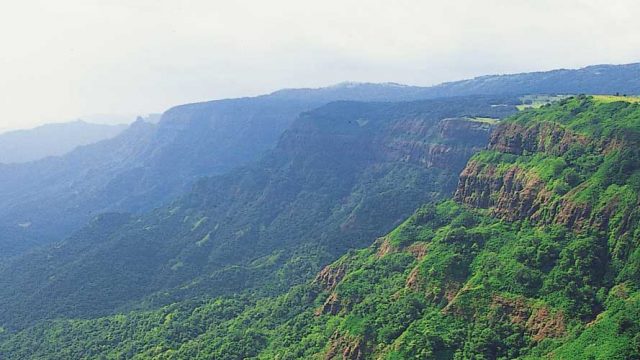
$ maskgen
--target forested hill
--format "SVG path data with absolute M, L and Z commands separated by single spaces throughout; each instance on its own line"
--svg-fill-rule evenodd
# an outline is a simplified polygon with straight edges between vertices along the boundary
M 402 101 L 477 94 L 594 93 L 640 94 L 640 64 L 624 65 L 602 65 L 573 70 L 560 70 L 510 75 L 494 75 L 429 87 L 422 87 L 387 84 L 346 83 L 319 89 L 288 89 L 257 97 L 220 100 L 176 106 L 164 113 L 158 125 L 137 122 L 118 137 L 78 149 L 63 156 L 45 159 L 28 164 L 0 165 L 0 260 L 29 250 L 34 247 L 60 240 L 84 225 L 93 217 L 103 212 L 118 211 L 141 213 L 165 204 L 189 189 L 199 177 L 224 173 L 257 160 L 266 151 L 273 148 L 281 134 L 288 128 L 300 113 L 339 100 L 378 101 Z
M 276 294 L 313 277 L 320 267 L 351 249 L 369 245 L 372 238 L 382 235 L 396 226 L 422 203 L 452 195 L 460 172 L 470 156 L 485 146 L 493 122 L 515 112 L 515 98 L 469 97 L 401 103 L 336 102 L 302 115 L 281 138 L 277 147 L 256 164 L 201 181 L 191 191 L 170 205 L 141 216 L 103 215 L 68 239 L 17 258 L 0 271 L 0 321 L 5 328 L 13 330 L 43 319 L 66 317 L 92 317 L 108 314 L 124 308 L 155 306 L 180 300 L 250 291 L 254 294 Z
M 501 124 L 491 137 L 489 148 L 472 157 L 462 173 L 454 200 L 424 205 L 393 231 L 378 239 L 370 248 L 350 252 L 322 270 L 313 281 L 292 288 L 286 294 L 261 300 L 240 296 L 223 297 L 207 301 L 177 303 L 155 311 L 138 312 L 92 320 L 61 320 L 38 325 L 6 338 L 0 347 L 4 356 L 62 354 L 74 357 L 137 357 L 215 359 L 261 358 L 266 359 L 330 359 L 485 358 L 630 359 L 640 357 L 640 284 L 639 211 L 640 171 L 640 106 L 631 99 L 580 96 L 516 115 Z

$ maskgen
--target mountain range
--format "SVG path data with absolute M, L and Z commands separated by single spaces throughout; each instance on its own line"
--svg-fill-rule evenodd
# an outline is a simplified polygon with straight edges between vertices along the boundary
M 583 69 L 482 77 L 425 88 L 390 84 L 340 84 L 329 88 L 281 90 L 264 96 L 182 105 L 166 111 L 156 125 L 140 119 L 116 137 L 81 147 L 66 154 L 23 164 L 0 164 L 0 357 L 5 358 L 338 359 L 477 358 L 637 358 L 640 341 L 638 220 L 640 101 L 631 94 L 640 94 L 640 64 L 591 66 Z
M 79 148 L 65 155 L 24 164 L 0 165 L 0 230 L 5 236 L 0 245 L 0 259 L 14 256 L 34 247 L 60 240 L 79 228 L 97 214 L 111 211 L 144 212 L 166 203 L 190 188 L 198 178 L 223 173 L 256 160 L 267 150 L 275 145 L 279 137 L 292 123 L 299 113 L 313 109 L 329 102 L 341 100 L 376 101 L 399 101 L 478 94 L 587 93 L 609 93 L 640 94 L 640 64 L 624 65 L 600 65 L 580 69 L 509 75 L 487 76 L 425 88 L 392 84 L 345 83 L 326 88 L 312 89 L 289 89 L 258 97 L 222 100 L 177 106 L 165 112 L 157 125 L 137 121 L 115 138 Z
M 326 359 L 488 358 L 629 359 L 638 357 L 640 260 L 637 235 L 640 162 L 637 142 L 640 138 L 640 104 L 581 96 L 509 117 L 490 136 L 488 149 L 474 155 L 462 171 L 453 200 L 427 202 L 400 225 L 364 249 L 350 251 L 317 273 L 316 278 L 292 287 L 281 295 L 232 293 L 208 299 L 193 297 L 157 308 L 92 319 L 58 320 L 40 323 L 12 336 L 0 346 L 5 356 L 34 355 L 45 358 L 54 351 L 67 357 L 112 358 L 275 359 L 321 358 Z

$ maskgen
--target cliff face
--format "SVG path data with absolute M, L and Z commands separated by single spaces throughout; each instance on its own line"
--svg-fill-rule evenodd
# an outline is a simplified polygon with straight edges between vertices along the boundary
M 437 167 L 447 169 L 457 173 L 464 167 L 470 156 L 486 146 L 493 125 L 464 118 L 448 118 L 439 121 L 434 124 L 428 124 L 422 121 L 407 121 L 401 122 L 394 126 L 384 140 L 383 151 L 390 160 L 397 160 L 421 164 L 427 167 Z
M 638 300 L 640 261 L 638 226 L 640 222 L 640 106 L 629 103 L 605 104 L 593 98 L 578 97 L 534 111 L 522 113 L 504 121 L 491 133 L 487 148 L 471 158 L 461 173 L 453 202 L 425 206 L 399 227 L 367 249 L 344 257 L 324 270 L 316 279 L 312 293 L 318 295 L 314 314 L 317 324 L 340 324 L 327 341 L 329 350 L 323 353 L 332 356 L 341 343 L 335 339 L 355 337 L 365 358 L 518 358 L 522 357 L 579 358 L 591 353 L 588 346 L 599 345 L 594 358 L 637 357 L 637 348 L 626 345 L 640 327 L 638 312 L 626 313 Z M 478 130 L 471 124 L 452 119 L 438 124 L 438 134 L 465 137 L 464 132 Z M 415 154 L 423 154 L 419 161 L 438 166 L 439 146 L 430 146 Z M 605 329 L 617 328 L 614 336 Z M 408 148 L 421 146 L 404 142 Z
M 98 232 L 88 228 L 68 239 L 59 247 L 31 253 L 11 263 L 0 281 L 0 302 L 7 311 L 0 315 L 0 323 L 7 327 L 52 316 L 91 316 L 108 313 L 124 303 L 150 297 L 154 305 L 199 296 L 214 296 L 243 291 L 278 291 L 311 278 L 320 267 L 352 248 L 363 247 L 395 227 L 423 203 L 450 196 L 455 189 L 458 174 L 471 154 L 486 145 L 491 127 L 485 123 L 466 120 L 463 115 L 501 117 L 516 110 L 512 106 L 493 107 L 494 100 L 476 97 L 401 103 L 371 103 L 337 102 L 304 114 L 283 134 L 276 147 L 257 162 L 224 175 L 203 179 L 186 195 L 169 206 L 139 217 L 127 224 Z M 96 287 L 87 291 L 81 279 L 91 276 Z M 85 254 L 86 245 L 103 238 L 90 253 Z M 90 301 L 94 297 L 100 297 L 100 302 Z M 39 314 L 33 308 L 43 309 Z
M 539 224 L 559 224 L 578 231 L 594 230 L 614 232 L 618 236 L 629 232 L 634 226 L 633 222 L 638 216 L 635 210 L 640 203 L 634 191 L 634 184 L 629 182 L 639 168 L 636 150 L 640 144 L 630 129 L 621 129 L 604 137 L 600 132 L 588 133 L 571 124 L 556 121 L 520 122 L 512 121 L 499 125 L 491 136 L 487 151 L 471 159 L 462 172 L 454 198 L 458 202 L 475 208 L 486 209 L 493 215 L 512 221 L 525 219 Z

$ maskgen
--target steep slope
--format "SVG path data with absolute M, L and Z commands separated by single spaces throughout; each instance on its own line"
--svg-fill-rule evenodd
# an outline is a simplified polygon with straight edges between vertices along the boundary
M 146 298 L 149 304 L 161 304 L 202 295 L 219 295 L 250 289 L 257 293 L 278 293 L 310 278 L 321 266 L 351 248 L 364 246 L 373 238 L 389 231 L 420 204 L 453 193 L 459 172 L 470 156 L 486 144 L 490 127 L 487 122 L 466 118 L 476 116 L 500 118 L 516 110 L 502 99 L 482 98 L 457 98 L 404 103 L 369 103 L 337 102 L 302 115 L 282 137 L 277 147 L 257 164 L 200 182 L 191 192 L 169 206 L 140 217 L 102 216 L 91 226 L 63 242 L 12 261 L 0 274 L 0 307 L 5 310 L 0 316 L 3 326 L 19 326 L 39 319 L 62 316 L 92 316 L 108 313 Z
M 578 97 L 535 111 L 528 111 L 505 122 L 493 133 L 489 149 L 473 157 L 462 174 L 454 202 L 426 206 L 373 247 L 348 255 L 321 272 L 314 283 L 302 290 L 306 297 L 280 299 L 280 305 L 261 304 L 229 322 L 231 329 L 248 319 L 278 312 L 281 306 L 300 309 L 274 325 L 260 326 L 253 322 L 247 327 L 263 333 L 265 350 L 259 354 L 263 359 L 286 353 L 291 358 L 317 356 L 327 358 L 510 358 L 526 357 L 622 359 L 638 358 L 640 255 L 638 241 L 640 174 L 640 106 L 625 101 L 605 103 L 593 98 Z M 266 323 L 280 319 L 272 316 Z
M 88 123 L 81 120 L 72 122 L 43 125 L 29 130 L 15 130 L 0 134 L 0 163 L 16 163 L 32 161 L 51 156 L 60 156 L 79 146 L 91 144 L 106 139 L 114 137 L 125 129 L 127 125 L 105 125 Z
M 269 96 L 223 100 L 177 106 L 165 112 L 157 126 L 138 121 L 118 137 L 80 148 L 66 155 L 24 164 L 0 165 L 0 258 L 18 254 L 34 246 L 61 239 L 80 227 L 99 212 L 124 211 L 140 212 L 152 209 L 171 200 L 191 187 L 199 177 L 220 174 L 256 160 L 265 151 L 273 147 L 281 134 L 301 112 L 309 110 L 331 100 L 350 99 L 350 94 L 337 89 L 324 94 L 320 100 L 312 94 L 295 99 L 282 99 Z
M 53 157 L 26 164 L 0 165 L 0 259 L 18 254 L 55 238 L 86 219 L 95 216 L 95 212 L 124 197 L 129 198 L 134 195 L 129 188 L 112 186 L 112 182 L 127 169 L 133 169 L 142 165 L 140 159 L 144 157 L 148 145 L 155 132 L 155 126 L 138 120 L 117 137 L 79 148 L 62 157 Z
M 639 201 L 640 181 L 640 104 L 579 96 L 536 110 L 522 112 L 503 123 L 492 133 L 489 148 L 472 158 L 461 175 L 454 201 L 425 205 L 406 221 L 367 249 L 352 251 L 318 273 L 314 281 L 291 289 L 286 295 L 258 300 L 241 296 L 174 304 L 152 312 L 138 312 L 95 320 L 70 320 L 45 323 L 24 331 L 2 343 L 1 350 L 6 355 L 35 354 L 45 356 L 54 347 L 69 356 L 129 356 L 171 358 L 357 359 L 458 358 L 559 358 L 631 359 L 640 357 L 640 294 Z M 114 339 L 105 345 L 104 338 Z
M 101 145 L 85 147 L 59 158 L 42 160 L 32 163 L 0 167 L 0 259 L 16 255 L 38 245 L 61 239 L 80 227 L 96 214 L 111 211 L 143 212 L 164 204 L 190 188 L 198 177 L 220 174 L 256 160 L 267 150 L 272 148 L 281 134 L 300 113 L 336 100 L 393 101 L 476 94 L 587 93 L 640 93 L 639 75 L 640 64 L 602 65 L 580 69 L 484 77 L 425 88 L 392 84 L 362 84 L 346 83 L 320 89 L 290 89 L 252 98 L 230 99 L 178 106 L 165 113 L 153 134 L 143 136 L 134 144 L 122 139 Z M 117 159 L 112 154 L 136 153 L 135 157 Z M 130 135 L 123 134 L 123 139 L 130 139 Z M 110 159 L 103 165 L 102 158 Z

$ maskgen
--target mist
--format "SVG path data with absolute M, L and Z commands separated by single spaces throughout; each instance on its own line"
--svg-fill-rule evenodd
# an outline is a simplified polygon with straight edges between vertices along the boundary
M 44 123 L 75 119 L 93 114 L 104 114 L 118 118 L 163 111 L 172 105 L 213 99 L 256 95 L 288 87 L 318 87 L 344 81 L 395 82 L 417 85 L 427 85 L 486 74 L 524 72 L 564 67 L 571 68 L 600 63 L 632 63 L 640 59 L 640 24 L 635 17 L 640 11 L 640 3 L 630 0 L 612 1 L 588 0 L 560 2 L 547 0 L 423 1 L 325 1 L 321 2 L 282 0 L 268 2 L 256 1 L 96 1 L 65 0 L 55 2 L 29 1 L 5 3 L 0 14 L 0 79 L 1 129 L 29 128 Z

